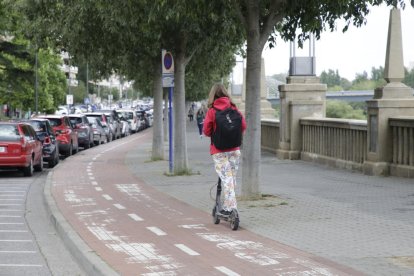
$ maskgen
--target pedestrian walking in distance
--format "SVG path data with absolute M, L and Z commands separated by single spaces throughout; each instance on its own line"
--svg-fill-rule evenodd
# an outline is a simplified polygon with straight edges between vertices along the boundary
M 202 138 L 203 134 L 203 127 L 205 115 L 204 108 L 204 106 L 202 106 L 197 110 L 196 115 L 196 121 L 199 131 L 200 139 Z
M 189 120 L 189 121 L 193 121 L 194 114 L 194 110 L 193 107 L 190 107 L 188 114 Z
M 241 155 L 240 148 L 242 140 L 242 135 L 246 128 L 246 122 L 243 116 L 231 99 L 224 85 L 222 84 L 214 84 L 210 91 L 208 99 L 208 110 L 204 120 L 203 131 L 206 137 L 211 137 L 210 150 L 214 163 L 215 169 L 221 180 L 224 194 L 224 202 L 220 213 L 224 215 L 229 215 L 232 209 L 237 209 L 237 203 L 235 193 L 236 181 L 236 177 Z

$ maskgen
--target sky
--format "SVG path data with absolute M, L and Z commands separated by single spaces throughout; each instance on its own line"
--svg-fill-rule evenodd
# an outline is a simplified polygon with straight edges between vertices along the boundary
M 370 77 L 372 67 L 384 66 L 388 31 L 388 25 L 390 8 L 385 6 L 379 7 L 372 7 L 370 14 L 367 17 L 367 24 L 357 28 L 351 25 L 346 33 L 342 33 L 342 29 L 343 23 L 338 22 L 338 30 L 334 32 L 327 31 L 321 34 L 321 38 L 315 42 L 316 71 L 318 76 L 323 71 L 334 70 L 338 69 L 339 75 L 353 81 L 356 74 L 366 71 Z M 275 48 L 269 49 L 266 45 L 262 55 L 265 60 L 265 66 L 266 76 L 269 76 L 280 73 L 287 73 L 289 69 L 290 44 L 282 41 Z M 401 11 L 401 17 L 403 48 L 404 65 L 407 67 L 414 66 L 414 9 L 408 2 L 405 9 Z M 306 42 L 303 50 L 296 50 L 296 56 L 309 56 L 308 42 Z

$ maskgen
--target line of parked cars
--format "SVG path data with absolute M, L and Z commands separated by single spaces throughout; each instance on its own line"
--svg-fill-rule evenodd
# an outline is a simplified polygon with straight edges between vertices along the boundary
M 60 115 L 40 115 L 27 120 L 0 122 L 0 169 L 17 169 L 23 172 L 23 176 L 32 176 L 34 171 L 43 171 L 43 162 L 47 163 L 49 168 L 52 168 L 59 163 L 60 155 L 67 157 L 77 153 L 81 147 L 85 149 L 115 140 L 130 135 L 146 128 L 152 126 L 152 114 L 142 111 L 132 110 L 101 110 L 94 112 L 78 114 Z

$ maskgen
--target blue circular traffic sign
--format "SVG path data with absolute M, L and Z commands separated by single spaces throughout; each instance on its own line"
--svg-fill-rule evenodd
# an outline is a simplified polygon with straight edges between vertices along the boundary
M 164 68 L 165 66 L 166 70 L 168 70 L 172 67 L 173 63 L 173 59 L 171 53 L 167 52 L 164 57 Z

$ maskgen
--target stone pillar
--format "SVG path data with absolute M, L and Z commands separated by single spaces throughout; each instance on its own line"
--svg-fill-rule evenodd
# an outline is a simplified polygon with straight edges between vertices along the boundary
M 390 161 L 392 161 L 392 133 L 388 123 L 389 117 L 410 116 L 414 115 L 414 106 L 413 89 L 400 82 L 404 79 L 404 72 L 400 10 L 393 8 L 390 13 L 388 36 L 386 56 L 384 72 L 384 78 L 387 82 L 386 86 L 375 89 L 373 100 L 367 101 L 368 114 L 367 159 L 363 165 L 363 170 L 365 174 L 374 175 L 389 175 Z
M 268 91 L 265 73 L 265 62 L 263 58 L 262 57 L 261 64 L 261 95 L 260 104 L 261 118 L 275 118 L 276 116 L 275 110 L 271 107 L 271 103 L 267 100 L 267 89 Z
M 279 85 L 280 97 L 280 130 L 279 148 L 277 151 L 277 157 L 281 159 L 299 159 L 302 146 L 302 136 L 301 132 L 300 119 L 304 117 L 310 117 L 323 118 L 326 114 L 326 92 L 327 88 L 326 84 L 321 84 L 318 77 L 312 76 L 289 76 L 287 79 L 287 84 Z

